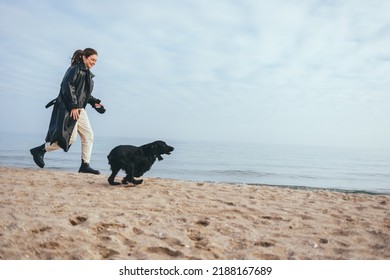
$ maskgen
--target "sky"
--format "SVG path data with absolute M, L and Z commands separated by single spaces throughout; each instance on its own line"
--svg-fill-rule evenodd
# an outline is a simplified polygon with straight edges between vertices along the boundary
M 155 140 L 163 139 L 226 141 L 304 145 L 369 147 L 390 149 L 390 1 L 384 0 L 273 0 L 127 0 L 123 1 L 73 0 L 68 1 L 0 0 L 0 96 L 2 103 L 0 114 L 0 132 L 29 132 L 38 134 L 37 145 L 45 138 L 51 111 L 43 106 L 58 95 L 60 83 L 70 63 L 70 57 L 76 49 L 93 48 L 99 52 L 98 62 L 91 71 L 96 75 L 93 95 L 101 100 L 108 111 L 102 116 L 90 108 L 86 108 L 97 140 L 99 136 L 126 137 L 141 137 Z

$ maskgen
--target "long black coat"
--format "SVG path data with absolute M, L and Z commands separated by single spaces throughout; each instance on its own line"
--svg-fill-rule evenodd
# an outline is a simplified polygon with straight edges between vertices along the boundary
M 92 105 L 96 103 L 100 103 L 100 101 L 91 95 L 94 83 L 93 80 L 94 75 L 85 67 L 84 63 L 79 63 L 69 68 L 65 74 L 63 79 L 58 97 L 45 106 L 47 108 L 54 105 L 48 131 L 46 137 L 46 142 L 54 143 L 55 141 L 66 153 L 70 147 L 69 141 L 76 123 L 76 120 L 70 117 L 70 111 L 75 108 L 85 108 L 88 102 Z

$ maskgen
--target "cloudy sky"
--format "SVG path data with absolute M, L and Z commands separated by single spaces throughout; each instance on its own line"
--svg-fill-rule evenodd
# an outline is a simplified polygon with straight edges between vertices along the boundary
M 72 53 L 78 48 L 94 47 L 99 53 L 98 62 L 94 68 L 95 82 L 94 96 L 100 98 L 107 109 L 106 115 L 99 115 L 92 108 L 87 109 L 96 136 L 105 135 L 159 139 L 195 139 L 314 145 L 359 146 L 390 148 L 390 1 L 384 0 L 295 0 L 196 0 L 56 1 L 0 0 L 0 95 L 2 103 L 0 133 L 24 131 L 37 133 L 43 140 L 48 126 L 51 111 L 44 108 L 46 103 L 57 96 L 62 78 L 69 65 Z

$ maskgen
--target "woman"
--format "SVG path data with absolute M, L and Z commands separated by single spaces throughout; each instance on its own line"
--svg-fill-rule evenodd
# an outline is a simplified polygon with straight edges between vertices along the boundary
M 104 113 L 105 110 L 100 100 L 95 98 L 91 95 L 94 83 L 92 78 L 94 77 L 90 70 L 96 63 L 98 55 L 95 49 L 90 48 L 75 51 L 71 60 L 71 65 L 65 74 L 61 84 L 60 92 L 57 98 L 48 103 L 46 107 L 54 106 L 46 139 L 46 143 L 30 150 L 35 163 L 42 168 L 44 167 L 44 156 L 46 152 L 50 152 L 61 148 L 67 152 L 79 133 L 82 144 L 82 161 L 79 172 L 84 173 L 100 174 L 100 172 L 91 168 L 89 164 L 91 157 L 94 136 L 85 108 L 88 103 L 100 113 Z

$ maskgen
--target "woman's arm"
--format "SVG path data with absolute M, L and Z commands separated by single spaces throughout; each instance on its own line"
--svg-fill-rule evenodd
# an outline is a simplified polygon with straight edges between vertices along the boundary
M 76 93 L 76 87 L 80 72 L 78 67 L 70 67 L 65 75 L 61 85 L 61 89 L 64 100 L 68 109 L 71 110 L 75 108 L 80 108 L 79 104 L 78 103 L 78 99 Z

